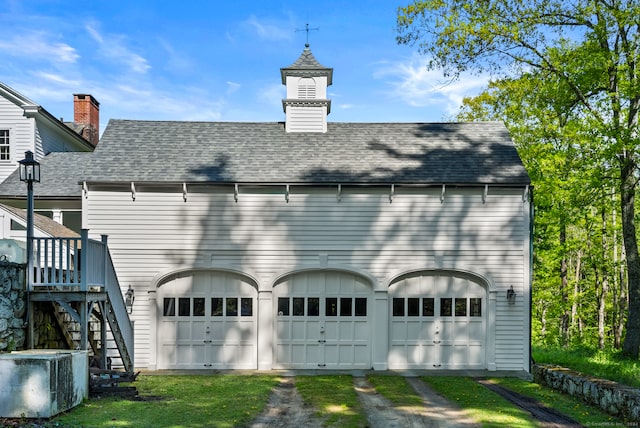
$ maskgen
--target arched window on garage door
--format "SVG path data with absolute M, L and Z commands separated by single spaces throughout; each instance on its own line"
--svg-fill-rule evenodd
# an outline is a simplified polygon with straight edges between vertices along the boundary
M 372 287 L 366 279 L 358 275 L 346 272 L 317 270 L 299 273 L 289 276 L 275 286 L 273 300 L 275 325 L 274 368 L 304 369 L 371 369 L 371 351 Z
M 257 369 L 257 288 L 241 275 L 232 272 L 216 271 L 194 271 L 178 274 L 170 277 L 160 285 L 157 295 L 158 314 L 157 341 L 158 369 Z
M 485 369 L 486 356 L 486 288 L 471 276 L 462 273 L 448 272 L 428 273 L 424 272 L 402 277 L 389 287 L 389 350 L 388 363 L 390 369 Z

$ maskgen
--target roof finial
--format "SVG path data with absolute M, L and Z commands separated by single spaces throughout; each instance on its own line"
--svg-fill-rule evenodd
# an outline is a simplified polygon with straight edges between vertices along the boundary
M 306 40 L 305 47 L 308 48 L 309 46 L 309 32 L 312 31 L 319 31 L 319 29 L 318 27 L 314 28 L 309 28 L 309 24 L 307 22 L 304 29 L 296 29 L 295 31 L 297 32 L 302 31 L 306 31 Z

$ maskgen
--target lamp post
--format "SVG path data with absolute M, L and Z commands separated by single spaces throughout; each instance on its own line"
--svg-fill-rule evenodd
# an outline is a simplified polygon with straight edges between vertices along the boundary
M 35 160 L 31 151 L 25 151 L 25 159 L 19 161 L 20 180 L 27 183 L 27 234 L 26 238 L 27 244 L 27 286 L 30 291 L 33 279 L 33 217 L 34 213 L 33 190 L 33 182 L 40 182 L 40 166 L 39 162 Z
M 27 227 L 26 234 L 27 256 L 27 290 L 29 294 L 33 285 L 33 270 L 34 266 L 33 253 L 33 216 L 34 212 L 33 195 L 33 182 L 40 182 L 40 166 L 39 162 L 35 160 L 31 151 L 25 151 L 25 159 L 19 161 L 19 166 L 20 180 L 27 183 Z M 33 348 L 33 332 L 30 330 L 29 339 L 30 348 Z M 29 317 L 33 316 L 30 311 Z

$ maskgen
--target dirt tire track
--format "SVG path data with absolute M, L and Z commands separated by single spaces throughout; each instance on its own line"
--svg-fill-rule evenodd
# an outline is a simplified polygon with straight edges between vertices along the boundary
M 579 428 L 583 426 L 570 418 L 554 409 L 548 407 L 536 400 L 532 398 L 522 395 L 500 385 L 494 383 L 489 380 L 482 379 L 478 379 L 477 382 L 511 402 L 531 414 L 536 420 L 540 422 L 540 426 L 546 428 Z
M 480 427 L 472 421 L 469 420 L 462 410 L 458 409 L 449 401 L 438 395 L 416 378 L 406 378 L 423 400 L 424 405 L 413 407 L 396 407 L 388 400 L 376 392 L 374 387 L 363 377 L 354 377 L 354 384 L 357 392 L 371 428 L 419 428 L 423 427 L 432 428 L 440 427 L 444 428 L 465 427 Z
M 295 386 L 295 378 L 291 377 L 287 377 L 282 379 L 278 385 L 273 389 L 268 403 L 265 409 L 248 427 L 253 428 L 301 428 L 299 427 L 319 428 L 323 426 L 322 420 L 316 416 L 312 407 L 304 403 Z

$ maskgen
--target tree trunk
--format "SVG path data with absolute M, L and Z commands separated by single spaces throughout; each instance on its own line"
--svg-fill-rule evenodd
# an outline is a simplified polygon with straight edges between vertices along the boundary
M 546 305 L 543 301 L 543 307 L 541 315 L 541 338 L 543 343 L 545 343 L 547 330 L 546 324 L 547 326 L 547 318 L 546 320 L 547 309 Z
M 624 278 L 624 267 L 618 262 L 622 262 L 623 258 L 618 256 L 618 246 L 617 211 L 614 203 L 612 207 L 613 243 L 613 260 L 614 272 L 612 276 L 613 283 L 612 288 L 612 317 L 613 345 L 615 349 L 620 349 L 624 324 L 624 309 L 620 311 L 620 302 L 619 298 L 622 294 L 622 289 L 625 285 Z M 615 198 L 615 190 L 612 189 L 611 197 L 613 202 Z
M 582 337 L 583 329 L 582 322 L 581 318 L 579 314 L 579 306 L 578 304 L 579 300 L 578 296 L 580 291 L 580 280 L 581 270 L 582 252 L 578 250 L 576 257 L 576 263 L 574 281 L 573 297 L 572 301 L 571 310 L 571 331 L 575 331 L 576 325 L 577 325 L 579 336 Z
M 560 286 L 561 308 L 561 320 L 560 331 L 562 344 L 565 348 L 569 343 L 569 329 L 570 315 L 567 307 L 568 299 L 568 263 L 567 263 L 565 247 L 566 241 L 566 228 L 563 222 L 560 231 L 560 245 L 563 250 L 563 252 L 560 263 L 560 276 L 561 282 Z
M 602 262 L 602 284 L 600 288 L 597 284 L 598 296 L 598 317 L 597 321 L 598 327 L 598 345 L 599 349 L 605 349 L 605 332 L 606 310 L 606 299 L 608 294 L 609 284 L 608 253 L 607 228 L 607 222 L 606 211 L 603 206 L 601 209 L 601 218 L 602 222 L 601 231 L 601 244 L 602 252 L 601 256 Z
M 623 160 L 621 171 L 621 207 L 623 238 L 627 264 L 628 284 L 628 313 L 626 327 L 626 334 L 623 346 L 623 354 L 637 359 L 640 351 L 640 261 L 634 220 L 635 214 L 635 201 L 636 179 L 634 175 L 636 168 L 635 163 L 628 153 Z

